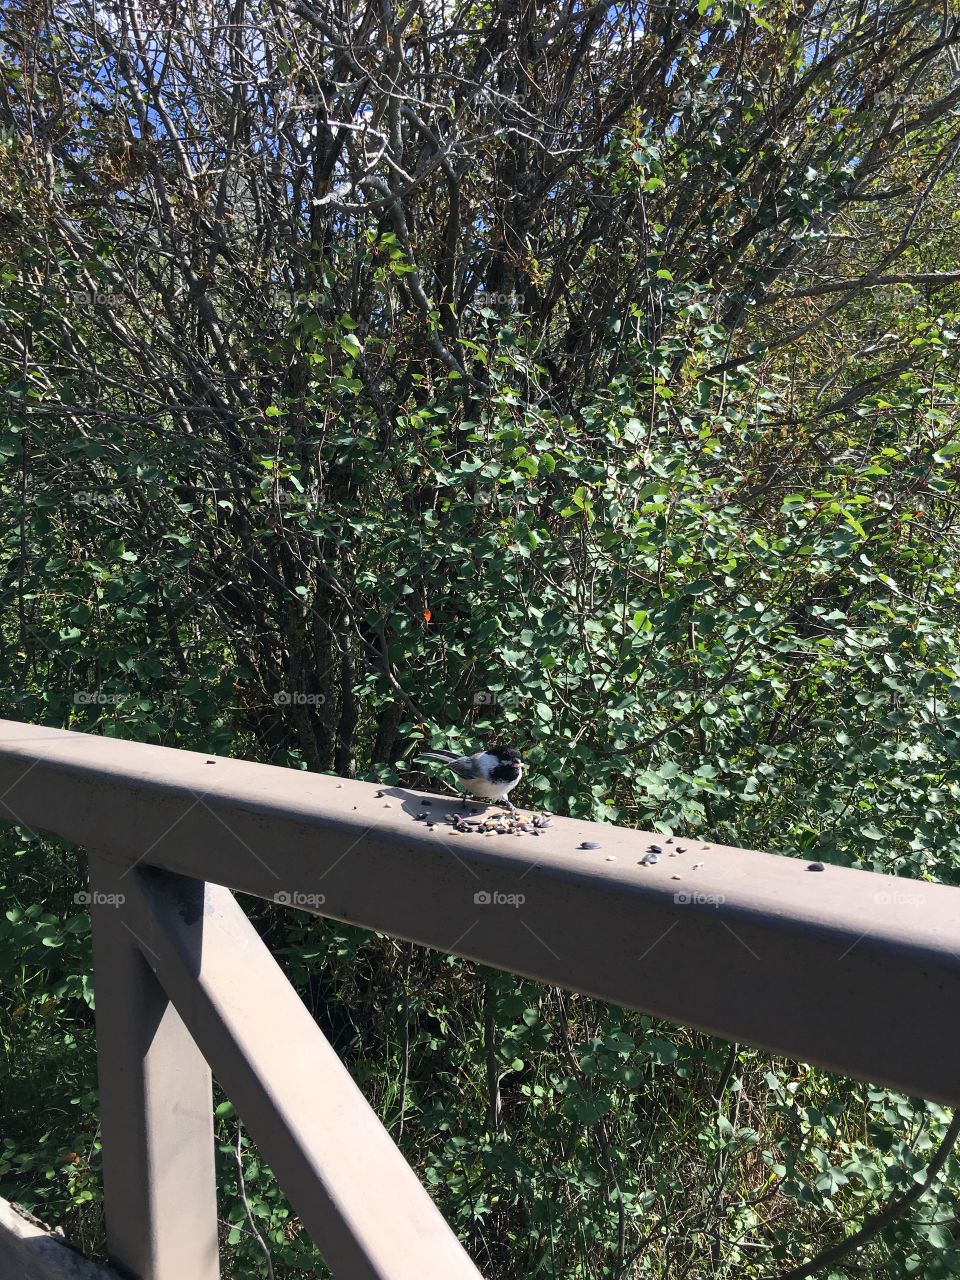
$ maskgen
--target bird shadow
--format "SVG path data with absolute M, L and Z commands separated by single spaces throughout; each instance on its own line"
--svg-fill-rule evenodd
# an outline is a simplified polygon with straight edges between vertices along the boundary
M 418 793 L 399 786 L 382 787 L 382 796 L 401 801 L 402 811 L 415 821 L 453 826 L 454 817 L 482 818 L 504 813 L 499 806 L 483 801 L 468 800 L 465 807 L 456 796 Z

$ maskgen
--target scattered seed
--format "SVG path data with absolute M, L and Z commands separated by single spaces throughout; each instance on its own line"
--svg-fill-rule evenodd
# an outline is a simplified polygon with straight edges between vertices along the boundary
M 671 879 L 676 881 L 681 879 L 682 878 L 679 874 L 675 874 L 671 876 Z
M 383 806 L 381 807 L 388 808 L 392 808 L 393 806 L 391 802 L 385 802 Z
M 423 813 L 418 813 L 414 815 L 414 821 L 421 821 L 426 819 L 427 815 Z
M 648 847 L 650 852 L 658 855 L 663 852 L 662 847 L 656 844 L 652 844 Z
M 670 837 L 665 840 L 665 844 L 669 844 L 673 843 L 673 839 L 674 838 Z
M 698 862 L 693 864 L 692 869 L 695 870 L 702 868 L 704 864 L 702 862 Z
M 581 850 L 594 850 L 603 847 L 598 843 L 594 842 L 584 841 L 577 847 Z
M 616 859 L 613 855 L 605 857 L 605 861 L 610 862 L 615 861 Z
M 431 807 L 433 802 L 429 799 L 421 799 L 421 805 L 424 807 Z
M 638 865 L 647 866 L 656 864 L 660 859 L 660 853 L 656 851 L 651 851 L 641 859 Z
M 382 798 L 385 794 L 386 793 L 382 790 L 375 792 L 375 798 Z
M 338 783 L 337 785 L 336 783 L 336 789 L 343 789 L 343 785 L 342 783 Z
M 429 822 L 431 823 L 428 823 L 428 829 L 430 830 L 434 830 L 437 824 L 433 822 Z
M 495 835 L 496 834 L 493 830 L 489 830 L 484 832 L 485 836 L 486 837 L 490 837 Z
M 825 865 L 820 862 L 816 862 L 809 864 L 807 869 L 811 871 L 817 872 L 821 872 L 825 870 Z
M 686 852 L 686 846 L 676 846 L 676 854 L 682 854 Z
M 204 763 L 209 764 L 216 764 L 216 760 L 212 759 L 209 759 Z

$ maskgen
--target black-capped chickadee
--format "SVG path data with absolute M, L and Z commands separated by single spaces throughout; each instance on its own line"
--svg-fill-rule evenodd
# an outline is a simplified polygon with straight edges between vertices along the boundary
M 472 755 L 460 756 L 448 751 L 422 752 L 420 758 L 440 760 L 455 774 L 466 792 L 475 798 L 505 805 L 513 813 L 517 812 L 509 797 L 509 793 L 522 778 L 523 766 L 520 752 L 513 747 L 494 745 Z

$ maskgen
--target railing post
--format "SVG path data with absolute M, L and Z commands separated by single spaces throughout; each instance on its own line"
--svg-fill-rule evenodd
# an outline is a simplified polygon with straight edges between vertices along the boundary
M 149 939 L 137 936 L 124 914 L 124 868 L 93 851 L 89 856 L 103 1174 L 108 1251 L 113 1266 L 133 1280 L 218 1280 L 219 1270 L 211 1072 L 175 1009 L 148 966 Z M 198 900 L 202 906 L 203 883 L 197 881 Z

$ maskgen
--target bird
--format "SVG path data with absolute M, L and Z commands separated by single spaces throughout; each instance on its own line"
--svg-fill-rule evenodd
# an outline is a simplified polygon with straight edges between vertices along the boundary
M 455 752 L 445 751 L 422 752 L 420 758 L 438 760 L 453 772 L 466 792 L 476 799 L 498 803 L 508 808 L 513 815 L 517 812 L 509 797 L 509 792 L 520 782 L 523 772 L 523 763 L 520 751 L 511 746 L 492 745 L 471 755 L 458 756 Z M 466 807 L 465 797 L 462 805 Z

